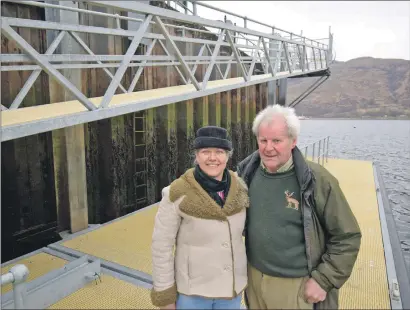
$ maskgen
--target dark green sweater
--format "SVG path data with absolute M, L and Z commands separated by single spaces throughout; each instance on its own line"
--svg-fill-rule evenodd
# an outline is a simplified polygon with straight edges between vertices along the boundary
M 308 271 L 303 228 L 302 215 L 299 207 L 300 203 L 300 188 L 295 173 L 294 168 L 286 172 L 272 174 L 265 172 L 260 166 L 250 184 L 249 193 L 251 203 L 248 213 L 248 224 L 246 241 L 247 247 L 247 252 L 249 263 L 263 273 L 268 275 L 280 277 L 302 277 L 308 275 Z

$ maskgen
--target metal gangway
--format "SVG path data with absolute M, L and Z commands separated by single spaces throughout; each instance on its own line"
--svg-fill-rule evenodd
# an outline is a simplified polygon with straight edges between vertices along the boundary
M 30 76 L 12 100 L 11 104 L 1 104 L 2 141 L 9 140 L 126 114 L 181 101 L 187 100 L 266 82 L 295 77 L 328 75 L 328 69 L 332 59 L 332 34 L 329 33 L 328 45 L 245 17 L 243 26 L 230 23 L 226 20 L 208 20 L 197 15 L 198 6 L 217 9 L 200 1 L 167 1 L 158 6 L 150 5 L 145 2 L 132 1 L 62 1 L 58 4 L 54 1 L 2 1 L 44 9 L 44 20 L 35 20 L 23 16 L 13 17 L 7 16 L 7 10 L 2 10 L 1 34 L 17 47 L 14 53 L 1 53 L 1 72 L 31 72 Z M 68 99 L 60 102 L 41 102 L 29 107 L 21 107 L 23 100 L 44 71 L 47 78 L 58 83 Z M 157 66 L 174 67 L 180 78 L 181 84 L 163 88 L 136 91 L 136 86 L 144 69 Z M 129 39 L 124 52 L 107 55 L 95 54 L 86 43 L 84 38 L 88 35 L 112 36 Z M 103 96 L 91 98 L 84 94 L 82 85 L 86 82 L 81 74 L 82 69 L 102 68 L 111 81 Z M 21 36 L 19 29 L 40 31 L 47 39 L 46 47 L 41 51 Z M 111 26 L 81 24 L 84 19 L 96 16 L 109 19 Z M 134 70 L 132 80 L 126 89 L 123 84 L 124 75 L 130 68 Z M 268 27 L 269 31 L 263 32 L 250 28 L 249 21 Z M 160 45 L 165 52 L 165 56 L 151 55 L 153 47 Z M 202 80 L 194 75 L 200 65 L 207 67 Z M 228 78 L 229 74 L 235 67 L 239 76 Z M 184 46 L 192 45 L 197 54 L 193 55 Z M 136 51 L 143 44 L 146 48 L 145 54 L 140 54 Z M 227 11 L 218 10 L 237 16 Z

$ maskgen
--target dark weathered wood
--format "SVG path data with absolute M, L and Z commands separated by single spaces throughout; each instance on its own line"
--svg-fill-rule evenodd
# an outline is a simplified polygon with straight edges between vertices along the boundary
M 51 146 L 51 132 L 34 135 L 2 143 L 2 190 L 2 262 L 27 253 L 35 249 L 60 239 L 56 232 L 57 224 L 56 200 L 54 186 L 53 166 Z M 1 72 L 2 104 L 8 107 L 24 85 L 31 72 Z M 41 73 L 19 107 L 27 107 L 42 104 L 49 101 L 48 93 L 43 90 L 48 88 L 48 79 L 45 74 Z M 41 9 L 18 4 L 1 2 L 2 16 L 40 20 L 44 17 Z M 39 52 L 44 53 L 46 48 L 44 34 L 44 30 L 39 30 L 16 28 L 17 32 Z M 2 36 L 2 53 L 23 53 L 13 40 L 9 40 Z
M 241 126 L 243 134 L 243 148 L 241 153 L 242 157 L 243 158 L 244 158 L 250 154 L 252 148 L 251 143 L 251 137 L 249 127 L 250 118 L 249 120 L 250 104 L 249 87 L 243 87 L 245 88 L 241 88 L 241 113 L 242 117 Z
M 234 152 L 232 158 L 232 167 L 236 167 L 237 165 L 243 158 L 242 150 L 243 146 L 243 133 L 241 123 L 242 120 L 241 115 L 241 95 L 242 89 L 238 88 L 239 89 L 232 90 L 231 93 L 232 98 L 231 105 L 232 127 L 232 140 Z
M 249 118 L 248 129 L 251 143 L 250 144 L 250 152 L 253 152 L 256 148 L 256 140 L 255 136 L 252 131 L 252 127 L 253 121 L 256 115 L 256 89 L 257 85 L 255 85 L 249 87 Z
M 178 177 L 184 173 L 185 171 L 193 166 L 193 142 L 195 137 L 194 126 L 194 100 L 188 100 L 181 102 L 177 103 L 176 107 L 177 129 L 177 144 L 178 154 L 177 152 L 178 162 L 176 176 Z M 187 43 L 185 44 L 177 44 L 181 52 L 185 55 L 194 55 L 194 43 Z M 186 32 L 185 35 L 189 37 L 193 36 L 192 32 Z M 180 80 L 179 83 L 183 85 L 183 81 Z

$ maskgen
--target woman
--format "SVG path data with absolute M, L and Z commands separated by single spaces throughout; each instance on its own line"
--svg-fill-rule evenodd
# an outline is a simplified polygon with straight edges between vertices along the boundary
M 166 309 L 240 309 L 241 295 L 247 284 L 247 262 L 245 248 L 242 237 L 245 221 L 246 209 L 249 205 L 246 184 L 225 167 L 232 151 L 232 144 L 228 139 L 226 129 L 208 125 L 198 130 L 194 143 L 196 168 L 191 168 L 162 191 L 163 196 L 156 216 L 152 242 L 153 276 L 153 288 L 151 292 L 151 300 L 154 305 Z

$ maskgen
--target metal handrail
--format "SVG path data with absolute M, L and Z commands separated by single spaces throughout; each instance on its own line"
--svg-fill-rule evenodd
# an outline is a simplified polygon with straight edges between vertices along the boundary
M 19 264 L 12 267 L 9 272 L 1 276 L 1 286 L 3 286 L 11 283 L 13 285 L 13 289 L 14 309 L 25 309 L 24 303 L 25 281 L 29 275 L 29 271 L 27 267 L 23 264 Z
M 311 148 L 311 161 L 315 162 L 317 159 L 317 163 L 320 164 L 320 160 L 322 159 L 322 165 L 324 165 L 326 159 L 326 163 L 328 162 L 329 148 L 329 142 L 330 136 L 327 136 L 323 138 L 300 148 L 300 149 L 304 155 L 305 158 L 308 158 L 309 148 Z M 318 145 L 318 149 L 316 151 L 316 145 Z M 316 153 L 317 151 L 317 156 L 315 157 Z
M 191 2 L 193 9 L 189 10 L 187 6 L 183 5 L 179 0 L 173 1 L 168 1 L 168 3 L 173 2 L 178 6 L 185 10 L 186 15 L 188 10 L 190 12 L 194 15 L 197 15 L 197 6 L 201 6 L 213 10 L 233 16 L 239 18 L 243 20 L 244 28 L 247 28 L 247 22 L 249 21 L 261 26 L 267 27 L 272 29 L 272 34 L 276 31 L 282 32 L 288 35 L 291 40 L 299 39 L 305 42 L 309 42 L 313 45 L 317 45 L 319 47 L 327 48 L 329 44 L 325 44 L 317 40 L 309 39 L 301 35 L 296 34 L 285 30 L 278 27 L 267 24 L 248 17 L 237 14 L 214 6 L 200 1 L 186 1 Z M 330 37 L 325 39 L 330 41 Z

